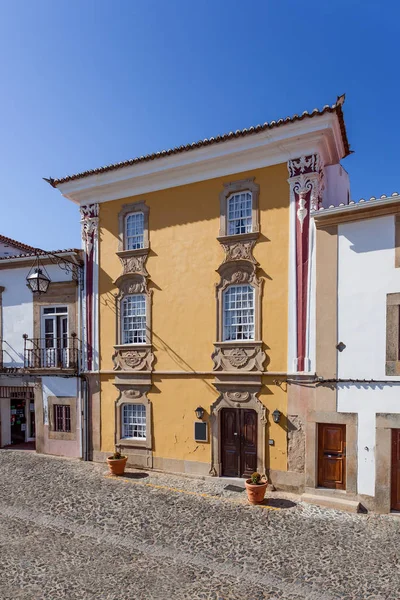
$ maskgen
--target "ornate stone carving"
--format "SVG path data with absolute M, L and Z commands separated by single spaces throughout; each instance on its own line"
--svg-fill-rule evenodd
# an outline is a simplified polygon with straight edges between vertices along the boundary
M 247 260 L 245 261 L 231 261 L 222 263 L 222 264 L 217 271 L 221 276 L 221 280 L 216 286 L 217 293 L 225 290 L 229 285 L 238 284 L 249 284 L 254 286 L 261 291 L 262 284 L 262 280 L 258 279 L 256 273 L 256 264 Z
M 98 216 L 99 212 L 99 204 L 91 204 L 89 205 L 85 205 L 81 207 L 81 230 L 82 240 L 84 244 L 85 251 L 87 255 L 90 255 L 92 251 L 94 242 L 97 238 L 98 230 L 98 224 L 99 220 Z
M 237 391 L 231 392 L 230 393 L 229 391 L 224 393 L 226 399 L 235 402 L 243 402 L 249 400 L 250 396 L 250 393 L 246 391 L 244 392 Z
M 215 350 L 212 355 L 212 358 L 214 363 L 213 370 L 218 371 L 222 370 L 225 371 L 263 371 L 263 363 L 266 361 L 266 355 L 262 349 L 261 343 L 250 344 L 245 346 L 240 344 L 240 342 L 224 342 L 215 344 Z
M 254 264 L 257 264 L 253 256 L 252 251 L 256 242 L 255 238 L 251 240 L 226 242 L 228 241 L 220 242 L 225 252 L 225 256 L 224 263 L 231 261 L 242 260 L 247 260 Z
M 125 370 L 133 370 L 137 371 L 144 370 L 151 370 L 154 360 L 154 356 L 150 345 L 146 345 L 133 348 L 130 346 L 115 346 L 115 352 L 112 358 L 114 363 L 114 371 Z
M 297 217 L 293 225 L 295 237 L 296 257 L 296 346 L 297 346 L 295 363 L 293 368 L 297 371 L 307 371 L 311 365 L 306 353 L 307 307 L 309 291 L 309 271 L 310 235 L 310 214 L 312 210 L 317 210 L 322 200 L 323 182 L 323 164 L 318 154 L 313 154 L 288 161 L 288 167 L 291 203 L 295 208 Z
M 145 263 L 147 259 L 147 253 L 140 255 L 136 255 L 128 256 L 130 255 L 119 256 L 122 264 L 123 270 L 122 275 L 133 274 L 137 273 L 145 276 L 149 276 L 145 266 Z

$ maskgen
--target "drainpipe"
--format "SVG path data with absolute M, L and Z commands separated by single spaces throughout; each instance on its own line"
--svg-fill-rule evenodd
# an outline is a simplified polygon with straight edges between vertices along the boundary
M 89 427 L 88 410 L 89 406 L 88 399 L 88 382 L 85 376 L 81 374 L 81 387 L 82 409 L 82 457 L 84 461 L 89 461 Z

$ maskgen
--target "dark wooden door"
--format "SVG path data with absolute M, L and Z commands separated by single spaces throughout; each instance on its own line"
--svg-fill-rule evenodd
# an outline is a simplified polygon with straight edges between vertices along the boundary
M 391 510 L 400 510 L 400 429 L 392 429 L 392 457 L 391 480 Z
M 257 468 L 257 414 L 254 410 L 246 409 L 231 409 L 226 408 L 221 410 L 221 450 L 222 476 L 243 477 L 249 477 Z
M 326 488 L 339 489 L 346 490 L 346 426 L 333 424 L 318 424 L 318 486 Z

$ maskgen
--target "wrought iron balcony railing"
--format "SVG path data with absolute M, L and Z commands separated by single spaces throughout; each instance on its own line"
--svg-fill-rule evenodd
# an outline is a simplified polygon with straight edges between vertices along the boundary
M 31 339 L 24 335 L 24 367 L 31 370 L 44 369 L 64 369 L 77 371 L 79 366 L 80 358 L 80 353 L 79 342 L 76 336 L 46 339 L 47 338 L 33 338 Z

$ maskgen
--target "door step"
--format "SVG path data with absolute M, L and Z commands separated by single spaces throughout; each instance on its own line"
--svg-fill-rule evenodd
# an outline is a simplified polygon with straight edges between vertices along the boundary
M 300 497 L 301 501 L 311 504 L 314 504 L 323 507 L 355 513 L 360 512 L 360 503 L 357 501 L 341 498 L 330 496 L 322 496 L 306 493 Z

